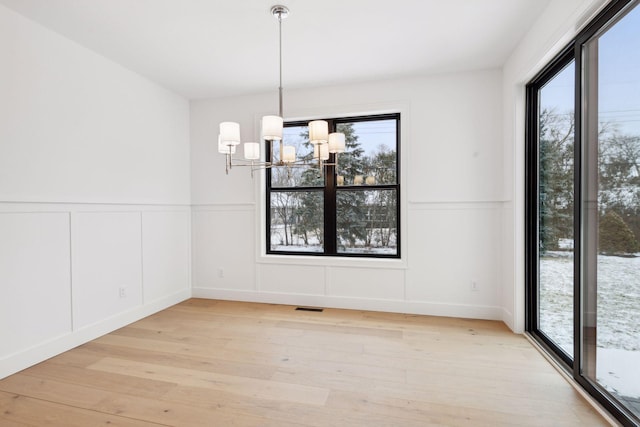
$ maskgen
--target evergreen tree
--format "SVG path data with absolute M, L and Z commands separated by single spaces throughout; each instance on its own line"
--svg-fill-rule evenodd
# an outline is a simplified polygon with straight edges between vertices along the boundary
M 297 193 L 299 202 L 299 207 L 297 211 L 299 219 L 294 231 L 303 239 L 305 246 L 310 246 L 310 238 L 314 237 L 321 246 L 324 240 L 324 227 L 323 204 L 323 193 L 320 191 L 311 191 L 309 192 Z
M 324 186 L 324 178 L 316 167 L 307 167 L 299 170 L 300 172 L 297 186 L 302 187 L 318 187 L 318 190 L 312 190 L 298 193 L 299 203 L 299 207 L 298 212 L 300 220 L 294 231 L 303 239 L 305 245 L 310 245 L 310 238 L 313 237 L 321 246 L 324 241 L 324 194 L 321 188 Z M 308 128 L 306 128 L 299 134 L 300 138 L 303 142 L 300 148 L 304 154 L 299 157 L 309 163 L 314 163 L 313 152 L 313 147 L 309 140 Z
M 366 240 L 366 227 L 367 217 L 365 192 L 361 190 L 345 190 L 337 192 L 336 200 L 337 222 L 337 240 L 342 249 L 350 247 L 355 247 L 359 244 L 364 244 Z M 337 175 L 343 176 L 345 185 L 352 185 L 357 175 L 365 176 L 365 162 L 364 153 L 352 123 L 338 124 L 337 131 L 345 134 L 345 153 L 340 154 L 338 160 Z

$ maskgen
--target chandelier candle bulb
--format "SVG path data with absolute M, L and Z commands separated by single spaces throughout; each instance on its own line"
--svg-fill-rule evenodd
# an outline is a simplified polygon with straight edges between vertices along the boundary
M 286 163 L 291 163 L 295 162 L 295 147 L 293 146 L 283 146 L 282 161 Z
M 329 148 L 328 144 L 324 143 L 326 144 L 320 144 L 320 156 L 321 160 L 328 160 L 329 158 Z
M 345 134 L 343 133 L 334 132 L 334 133 L 329 134 L 328 140 L 329 148 L 329 153 L 344 153 L 345 149 Z
M 364 180 L 362 175 L 355 175 L 353 183 L 355 185 L 362 185 Z
M 246 142 L 248 143 L 244 143 L 244 153 L 245 159 L 250 160 L 259 160 L 260 156 L 260 147 L 259 143 L 253 142 Z
M 374 176 L 367 176 L 365 182 L 368 185 L 374 185 L 376 181 Z
M 315 145 L 329 142 L 328 141 L 328 122 L 323 120 L 315 120 L 308 123 L 309 129 L 309 139 L 311 143 Z
M 221 122 L 219 127 L 220 129 L 220 138 L 222 142 L 226 145 L 238 145 L 240 142 L 240 128 L 239 123 L 233 122 Z
M 278 141 L 282 139 L 283 127 L 283 118 L 279 116 L 268 115 L 262 118 L 262 127 L 263 139 L 273 141 Z
M 320 144 L 314 145 L 314 158 L 320 160 L 328 160 L 329 158 L 329 149 L 328 144 L 324 143 L 326 144 Z
M 222 154 L 235 154 L 236 150 L 235 146 L 230 144 L 228 145 L 222 142 L 220 137 L 222 136 L 218 135 L 218 152 Z

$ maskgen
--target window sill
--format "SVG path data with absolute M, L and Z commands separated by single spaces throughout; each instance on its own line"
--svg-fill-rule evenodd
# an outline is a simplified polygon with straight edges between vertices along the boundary
M 406 259 L 372 258 L 341 257 L 323 256 L 285 255 L 261 254 L 257 258 L 257 264 L 295 265 L 335 267 L 396 269 L 408 269 Z

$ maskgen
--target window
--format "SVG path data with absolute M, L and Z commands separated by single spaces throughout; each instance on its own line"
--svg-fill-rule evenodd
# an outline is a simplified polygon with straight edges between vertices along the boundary
M 598 17 L 551 63 L 527 87 L 527 191 L 526 200 L 527 330 L 556 357 L 582 386 L 625 425 L 640 425 L 640 383 L 638 375 L 640 360 L 640 200 L 640 74 L 640 9 L 638 1 L 621 0 L 610 2 Z
M 267 171 L 266 180 L 267 208 L 266 212 L 267 254 L 300 254 L 389 258 L 400 258 L 399 212 L 400 208 L 399 157 L 399 142 L 400 114 L 383 115 L 328 119 L 330 132 L 341 132 L 345 134 L 346 152 L 338 155 L 331 154 L 323 173 L 316 167 L 275 168 Z M 286 144 L 295 146 L 299 157 L 313 162 L 313 148 L 308 139 L 307 122 L 285 122 L 283 137 Z M 278 156 L 279 147 L 275 143 L 273 155 Z

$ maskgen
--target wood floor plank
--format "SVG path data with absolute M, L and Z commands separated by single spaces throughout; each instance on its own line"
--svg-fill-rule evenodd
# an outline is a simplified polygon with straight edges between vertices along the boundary
M 260 379 L 270 379 L 278 368 L 274 365 L 251 363 L 234 360 L 227 360 L 216 357 L 216 353 L 212 352 L 205 357 L 191 354 L 181 354 L 126 347 L 95 342 L 90 342 L 76 352 L 92 357 L 108 355 L 112 357 L 123 358 L 134 361 L 158 364 L 174 367 L 220 373 L 230 375 L 238 375 Z
M 278 344 L 253 343 L 243 340 L 236 340 L 224 350 L 233 350 L 239 352 L 264 352 L 270 354 L 283 354 L 277 364 L 280 367 L 294 369 L 306 369 L 315 370 L 327 373 L 342 373 L 353 376 L 358 376 L 366 378 L 382 379 L 405 382 L 406 378 L 406 370 L 400 367 L 390 366 L 388 358 L 384 363 L 381 359 L 378 365 L 364 363 L 364 360 L 350 352 L 333 352 L 333 357 L 326 357 L 331 351 L 323 351 L 318 348 L 305 348 L 297 346 L 284 347 Z
M 241 352 L 230 349 L 198 345 L 194 344 L 179 344 L 158 340 L 142 340 L 131 337 L 119 335 L 110 334 L 99 338 L 93 342 L 114 347 L 117 346 L 123 348 L 131 348 L 144 351 L 154 351 L 185 356 L 191 356 L 200 358 L 212 358 L 232 362 L 236 361 L 251 364 L 262 365 L 277 364 L 284 354 L 282 351 L 276 354 L 261 352 Z
M 232 426 L 255 426 L 261 423 L 261 418 L 248 414 L 240 414 L 215 405 L 197 406 L 190 405 L 189 402 L 178 402 L 165 399 L 155 399 L 145 398 L 134 395 L 127 395 L 94 388 L 90 386 L 65 383 L 53 380 L 45 380 L 19 374 L 0 384 L 1 389 L 11 393 L 49 402 L 54 401 L 67 406 L 115 415 L 137 420 L 145 420 L 163 425 L 190 426 L 196 427 L 207 425 L 212 417 L 221 425 Z
M 288 422 L 313 427 L 340 426 L 398 426 L 413 425 L 422 427 L 426 424 L 420 422 L 408 423 L 399 423 L 398 418 L 390 418 L 378 417 L 372 413 L 357 413 L 351 408 L 346 409 L 323 407 L 312 405 L 293 404 L 285 401 L 267 400 L 239 396 L 233 394 L 185 386 L 179 386 L 166 397 L 175 401 L 188 402 L 193 405 L 207 406 L 213 402 L 217 405 L 227 408 L 240 414 L 254 414 L 279 426 Z
M 298 329 L 316 331 L 320 331 L 338 334 L 355 335 L 361 337 L 371 336 L 400 339 L 402 338 L 402 331 L 391 329 L 355 326 L 328 324 L 330 325 L 309 322 L 305 321 L 281 321 L 276 323 L 277 327 L 281 328 Z
M 314 405 L 323 405 L 328 397 L 329 390 L 324 388 L 269 381 L 239 376 L 221 374 L 196 370 L 170 367 L 160 365 L 106 357 L 91 365 L 86 369 L 117 373 L 135 377 L 165 381 L 183 385 L 221 390 L 242 395 L 266 399 L 281 400 L 298 403 Z
M 92 409 L 97 405 L 107 396 L 117 394 L 86 386 L 31 376 L 23 373 L 19 373 L 0 382 L 0 390 L 5 392 L 51 402 L 56 402 L 65 405 L 79 408 Z
M 271 426 L 275 427 L 374 426 L 600 426 L 608 424 L 522 336 L 511 333 L 502 322 L 332 309 L 321 312 L 297 311 L 291 306 L 196 299 L 190 299 L 0 381 L 0 426 L 92 426 L 96 425 L 155 426 Z
M 132 419 L 126 417 L 77 408 L 53 402 L 30 398 L 22 395 L 0 392 L 0 420 L 3 425 L 10 423 L 21 423 L 28 426 L 54 426 L 77 427 L 97 426 L 122 427 L 147 427 L 163 425 L 147 421 Z
M 485 426 L 489 427 L 510 426 L 540 426 L 540 415 L 533 415 L 515 414 L 506 412 L 448 404 L 423 402 L 418 400 L 392 398 L 380 396 L 363 391 L 359 392 L 337 392 L 333 391 L 327 403 L 328 408 L 347 409 L 359 407 L 364 411 L 384 417 L 393 417 L 400 420 L 409 420 L 420 421 L 427 425 L 437 424 L 463 426 Z M 581 420 L 573 414 L 566 416 L 568 420 L 556 419 L 553 426 L 570 425 L 578 425 Z
M 43 379 L 48 379 L 57 380 L 74 384 L 89 384 L 93 387 L 125 394 L 136 395 L 151 398 L 159 398 L 177 385 L 169 382 L 128 376 L 117 373 L 109 372 L 109 373 L 70 366 L 66 366 L 52 361 L 47 361 L 46 363 L 37 365 L 20 372 L 23 374 Z M 0 384 L 6 380 L 0 380 Z
M 453 405 L 461 407 L 509 413 L 515 416 L 539 416 L 542 408 L 547 416 L 553 415 L 554 420 L 565 420 L 565 416 L 574 417 L 570 407 L 576 405 L 582 406 L 581 398 L 576 391 L 571 397 L 565 400 L 554 399 L 545 395 L 530 395 L 525 397 L 488 393 L 482 385 L 480 389 L 476 384 L 469 384 L 469 388 L 454 388 L 419 386 L 406 384 L 402 386 L 396 383 L 386 382 L 377 382 L 373 389 L 374 394 L 384 397 L 399 399 L 415 400 L 423 402 L 447 405 Z

